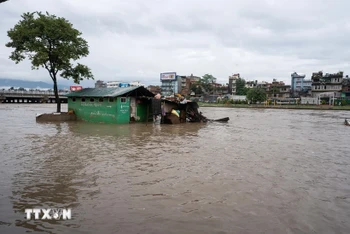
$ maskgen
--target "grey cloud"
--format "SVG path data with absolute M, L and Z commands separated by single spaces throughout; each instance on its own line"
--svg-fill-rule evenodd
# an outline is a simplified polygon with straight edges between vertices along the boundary
M 82 28 L 85 28 L 85 32 L 90 34 L 96 33 L 96 31 L 101 33 L 106 32 L 110 32 L 118 34 L 123 34 L 127 35 L 140 36 L 155 35 L 156 33 L 155 28 L 148 25 L 144 25 L 140 23 L 134 22 L 129 22 L 128 19 L 124 19 L 119 16 L 108 17 L 110 16 L 103 16 L 101 17 L 92 19 L 88 19 L 82 24 Z
M 7 41 L 6 31 L 18 21 L 21 13 L 36 10 L 47 11 L 66 18 L 72 22 L 76 28 L 82 31 L 90 46 L 90 55 L 85 61 L 93 70 L 96 78 L 109 80 L 122 78 L 129 79 L 139 79 L 143 82 L 159 82 L 159 73 L 165 70 L 173 70 L 183 74 L 199 74 L 212 73 L 224 83 L 229 75 L 234 72 L 239 72 L 248 79 L 284 78 L 288 83 L 290 72 L 295 71 L 308 73 L 313 70 L 342 69 L 350 69 L 349 64 L 344 62 L 350 57 L 350 48 L 347 41 L 350 36 L 350 18 L 347 11 L 350 7 L 350 2 L 343 0 L 333 1 L 329 0 L 321 1 L 317 0 L 299 1 L 280 0 L 276 1 L 252 0 L 239 1 L 223 0 L 212 1 L 208 0 L 176 0 L 122 1 L 102 0 L 88 4 L 83 1 L 56 0 L 49 5 L 43 0 L 30 1 L 24 0 L 20 5 L 10 1 L 0 7 L 0 15 L 4 16 L 0 25 L 0 47 Z M 39 74 L 34 71 L 17 73 L 19 69 L 30 71 L 28 66 L 7 66 L 6 72 L 0 72 L 0 76 L 6 74 Z M 0 62 L 8 58 L 7 50 L 0 48 L 7 53 L 0 53 Z
M 176 33 L 191 33 L 200 32 L 211 31 L 212 29 L 212 25 L 208 22 L 202 19 L 200 16 L 196 15 L 182 15 L 174 14 L 175 13 L 163 16 L 158 19 L 158 23 L 162 29 L 166 31 L 170 31 Z

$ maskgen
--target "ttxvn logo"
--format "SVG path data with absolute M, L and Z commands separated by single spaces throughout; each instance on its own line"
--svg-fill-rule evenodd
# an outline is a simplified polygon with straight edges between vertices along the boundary
M 53 208 L 45 209 L 41 209 L 35 208 L 37 209 L 25 209 L 26 217 L 28 220 L 32 219 L 33 216 L 35 220 L 50 220 L 54 219 L 55 220 L 59 220 L 61 219 L 66 220 L 71 219 L 71 209 L 61 209 Z

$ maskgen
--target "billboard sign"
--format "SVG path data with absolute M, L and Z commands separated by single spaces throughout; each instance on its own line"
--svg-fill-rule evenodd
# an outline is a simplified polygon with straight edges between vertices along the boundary
M 165 73 L 161 73 L 160 76 L 160 80 L 162 81 L 167 80 L 171 81 L 169 80 L 176 80 L 176 72 L 169 72 Z
M 82 86 L 70 86 L 70 91 L 77 91 L 82 90 Z

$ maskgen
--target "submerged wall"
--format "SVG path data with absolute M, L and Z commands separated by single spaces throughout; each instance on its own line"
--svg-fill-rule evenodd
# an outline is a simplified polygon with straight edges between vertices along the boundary
M 73 111 L 77 117 L 77 119 L 92 122 L 117 123 L 117 117 L 116 119 L 117 109 L 117 105 L 116 98 L 76 98 L 68 98 L 68 111 Z
M 36 120 L 41 122 L 49 122 L 53 121 L 56 122 L 72 121 L 77 120 L 77 116 L 74 114 L 72 113 L 63 112 L 59 113 L 50 113 L 40 114 L 36 116 Z
M 117 97 L 119 98 L 94 98 L 68 97 L 68 110 L 74 112 L 78 119 L 90 122 L 123 124 L 129 123 L 131 119 L 137 122 L 145 122 L 147 119 L 147 109 L 149 108 L 149 104 L 136 100 L 133 98 Z

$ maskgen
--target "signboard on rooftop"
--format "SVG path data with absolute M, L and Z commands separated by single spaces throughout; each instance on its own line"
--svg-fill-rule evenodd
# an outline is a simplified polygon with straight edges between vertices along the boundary
M 160 80 L 163 81 L 167 80 L 171 81 L 172 80 L 176 80 L 176 72 L 167 72 L 165 73 L 160 73 Z
M 70 86 L 70 91 L 75 91 L 82 90 L 82 86 Z

